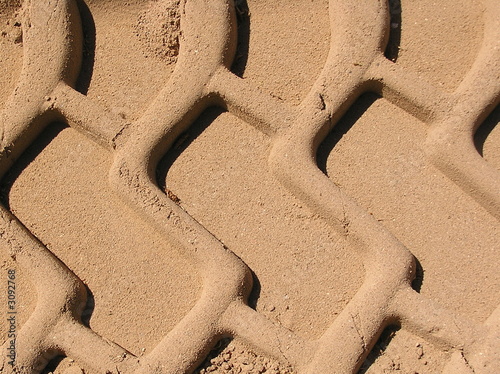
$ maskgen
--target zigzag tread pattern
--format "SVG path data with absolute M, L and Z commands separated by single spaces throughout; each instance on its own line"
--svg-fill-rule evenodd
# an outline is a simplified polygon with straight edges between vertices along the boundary
M 16 366 L 10 367 L 3 356 L 2 373 L 40 374 L 51 359 L 62 354 L 75 360 L 86 371 L 100 373 L 192 373 L 222 337 L 237 338 L 261 352 L 290 365 L 299 373 L 357 373 L 385 327 L 395 323 L 428 341 L 454 353 L 443 373 L 469 372 L 491 374 L 499 368 L 500 336 L 500 305 L 484 324 L 475 323 L 423 297 L 410 287 L 416 273 L 414 256 L 392 233 L 348 196 L 317 167 L 315 156 L 318 146 L 362 93 L 374 92 L 429 125 L 424 151 L 427 159 L 496 218 L 500 219 L 499 172 L 477 153 L 472 138 L 477 128 L 500 102 L 500 75 L 490 73 L 500 62 L 500 2 L 486 0 L 485 24 L 486 32 L 478 57 L 458 87 L 449 94 L 383 56 L 388 32 L 388 3 L 382 0 L 355 2 L 336 0 L 329 1 L 332 39 L 327 61 L 306 97 L 298 106 L 291 106 L 234 74 L 231 70 L 236 48 L 236 8 L 232 0 L 181 0 L 181 41 L 175 69 L 166 85 L 136 121 L 128 122 L 74 89 L 82 58 L 82 27 L 77 3 L 73 0 L 29 0 L 24 7 L 23 36 L 24 61 L 20 77 L 0 116 L 1 135 L 0 171 L 3 176 L 48 125 L 57 120 L 66 123 L 114 155 L 109 172 L 109 184 L 123 202 L 168 240 L 174 240 L 184 253 L 194 260 L 202 279 L 202 293 L 194 306 L 151 352 L 139 358 L 82 324 L 82 313 L 88 297 L 84 283 L 4 206 L 0 207 L 0 235 L 3 249 L 29 274 L 38 294 L 35 310 L 17 334 Z M 247 304 L 253 284 L 251 269 L 226 246 L 163 191 L 152 176 L 161 158 L 208 107 L 219 106 L 251 125 L 270 139 L 269 170 L 287 190 L 364 253 L 365 273 L 364 283 L 320 338 L 310 341 L 271 321 Z M 56 293 L 46 293 L 56 284 Z

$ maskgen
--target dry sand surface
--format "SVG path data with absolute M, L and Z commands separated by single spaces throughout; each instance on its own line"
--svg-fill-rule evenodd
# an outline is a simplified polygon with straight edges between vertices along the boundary
M 500 1 L 491 0 L 0 0 L 0 170 L 1 174 L 0 237 L 0 373 L 104 374 L 109 373 L 166 374 L 180 373 L 255 374 L 473 374 L 500 374 L 500 108 Z

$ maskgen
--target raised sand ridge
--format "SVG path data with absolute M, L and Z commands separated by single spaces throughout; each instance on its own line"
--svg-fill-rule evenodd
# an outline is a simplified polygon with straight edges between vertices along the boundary
M 148 1 L 0 0 L 0 108 L 2 199 L 0 207 L 1 323 L 1 373 L 277 373 L 461 373 L 492 374 L 500 371 L 499 241 L 500 229 L 500 139 L 497 125 L 500 91 L 500 1 L 445 1 L 438 7 L 431 1 L 312 1 L 154 0 Z M 9 332 L 17 339 L 13 349 Z M 16 287 L 9 300 L 10 284 Z

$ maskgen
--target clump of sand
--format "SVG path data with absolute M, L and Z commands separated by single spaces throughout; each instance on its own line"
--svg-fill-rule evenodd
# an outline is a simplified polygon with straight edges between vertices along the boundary
M 268 374 L 296 374 L 290 366 L 281 364 L 274 360 L 263 356 L 260 356 L 245 348 L 241 343 L 234 341 L 229 342 L 227 339 L 221 341 L 194 374 L 220 373 L 223 374 L 259 374 L 263 373 Z
M 15 0 L 7 0 L 3 1 L 0 1 L 0 37 L 8 42 L 18 44 L 22 43 L 21 13 L 21 5 L 19 1 Z
M 137 35 L 143 43 L 147 55 L 158 57 L 170 63 L 175 63 L 179 50 L 180 20 L 180 9 L 181 7 L 180 0 L 155 0 L 150 2 L 146 8 L 139 16 L 136 27 Z

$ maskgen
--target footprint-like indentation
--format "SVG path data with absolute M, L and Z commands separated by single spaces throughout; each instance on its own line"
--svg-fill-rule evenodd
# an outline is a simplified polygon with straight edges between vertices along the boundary
M 177 155 L 167 155 L 162 167 L 161 180 L 166 186 L 178 199 L 180 205 L 241 258 L 254 272 L 257 280 L 251 305 L 255 304 L 258 311 L 309 339 L 320 336 L 350 300 L 362 283 L 364 275 L 361 259 L 339 234 L 333 231 L 327 223 L 314 214 L 275 180 L 268 169 L 267 160 L 270 142 L 267 137 L 230 114 L 211 109 L 205 112 L 201 118 L 173 147 L 178 149 Z M 281 261 L 274 261 L 278 256 Z
M 93 295 L 95 304 L 90 316 L 84 316 L 92 330 L 125 347 L 136 355 L 147 353 L 169 332 L 192 307 L 199 297 L 201 281 L 195 268 L 160 235 L 120 201 L 108 185 L 107 176 L 111 160 L 109 154 L 74 130 L 53 124 L 30 148 L 6 178 L 8 185 L 8 201 L 10 209 L 34 235 L 38 238 L 86 284 Z
M 356 372 L 376 344 L 361 371 L 398 370 L 440 371 L 446 358 L 427 344 L 433 341 L 447 348 L 480 353 L 466 364 L 479 367 L 489 359 L 494 345 L 500 275 L 496 267 L 499 227 L 480 195 L 490 193 L 495 204 L 495 170 L 486 165 L 471 148 L 471 127 L 498 97 L 490 81 L 494 55 L 484 52 L 459 89 L 451 95 L 435 87 L 452 90 L 470 67 L 485 30 L 483 51 L 495 48 L 493 12 L 488 11 L 483 31 L 482 9 L 465 2 L 385 0 L 362 6 L 347 1 L 153 0 L 78 0 L 84 36 L 82 55 L 75 1 L 29 1 L 25 25 L 16 21 L 19 0 L 0 0 L 1 18 L 14 21 L 0 37 L 9 48 L 25 47 L 25 70 L 11 106 L 3 112 L 2 157 L 3 192 L 1 269 L 23 266 L 19 273 L 19 323 L 32 316 L 19 333 L 19 370 L 49 373 L 193 371 L 221 338 L 234 337 L 234 341 L 204 361 L 198 372 L 288 373 L 288 363 L 304 373 Z M 477 149 L 488 162 L 495 162 L 496 110 L 476 132 Z M 6 95 L 16 77 L 16 67 L 2 60 L 5 73 Z M 385 58 L 380 54 L 387 31 L 385 1 L 389 1 L 391 32 Z M 230 68 L 235 45 L 233 4 L 239 24 L 237 54 Z M 474 186 L 487 171 L 491 176 L 481 189 Z M 179 51 L 182 63 L 169 81 Z M 359 93 L 375 88 L 385 98 Z M 316 169 L 314 149 L 330 131 L 319 150 Z M 429 129 L 401 108 L 430 123 Z M 66 124 L 44 128 L 56 118 Z M 438 41 L 434 40 L 443 21 L 446 26 Z M 402 331 L 391 330 L 390 323 L 401 323 Z M 314 81 L 314 91 L 301 102 Z M 275 357 L 281 365 L 255 352 Z M 423 342 L 405 331 L 411 331 L 427 341 Z M 106 151 L 89 141 L 96 138 Z M 329 30 L 334 30 L 329 52 Z M 212 107 L 219 104 L 230 112 Z
M 498 288 L 500 278 L 494 264 L 498 247 L 497 238 L 500 234 L 498 221 L 427 161 L 422 149 L 426 136 L 426 126 L 405 112 L 373 94 L 366 94 L 361 97 L 336 126 L 319 150 L 319 162 L 326 159 L 325 170 L 330 178 L 396 236 L 420 261 L 424 271 L 421 293 L 449 307 L 479 321 L 484 320 L 497 305 L 497 301 L 489 295 L 492 288 Z M 471 253 L 481 253 L 481 256 L 471 256 Z M 368 183 L 358 183 L 361 178 Z M 485 289 L 484 284 L 488 284 L 490 289 Z

